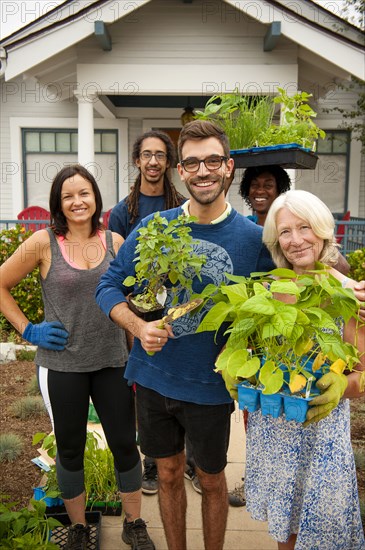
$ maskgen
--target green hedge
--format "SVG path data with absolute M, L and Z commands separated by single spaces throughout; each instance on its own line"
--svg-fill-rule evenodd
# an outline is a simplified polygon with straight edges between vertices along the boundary
M 41 295 L 41 290 L 39 278 L 39 270 L 37 267 L 33 272 L 27 275 L 11 292 L 17 303 L 28 319 L 33 323 L 40 323 L 43 319 L 43 305 Z M 24 241 L 32 235 L 32 231 L 27 231 L 20 225 L 16 225 L 15 228 L 7 229 L 0 232 L 0 263 L 3 264 L 15 251 Z M 0 314 L 0 329 L 7 332 L 13 330 L 12 325 L 6 320 L 4 316 Z

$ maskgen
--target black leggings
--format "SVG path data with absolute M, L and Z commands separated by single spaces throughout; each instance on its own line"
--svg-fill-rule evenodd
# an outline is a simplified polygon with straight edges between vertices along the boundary
M 40 388 L 53 425 L 57 446 L 57 459 L 65 472 L 83 472 L 83 459 L 86 440 L 89 400 L 90 396 L 100 419 L 108 445 L 114 457 L 115 470 L 120 473 L 132 471 L 141 462 L 136 443 L 136 431 L 134 393 L 124 377 L 124 368 L 107 368 L 92 372 L 82 373 L 57 372 L 43 367 L 38 367 L 37 372 Z

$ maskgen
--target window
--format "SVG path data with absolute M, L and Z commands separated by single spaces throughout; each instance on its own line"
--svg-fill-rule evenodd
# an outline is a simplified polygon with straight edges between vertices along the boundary
M 24 177 L 24 206 L 34 205 L 41 206 L 48 209 L 49 193 L 53 179 L 60 169 L 69 164 L 77 163 L 78 141 L 78 134 L 76 129 L 22 129 Z M 117 191 L 118 187 L 118 135 L 117 130 L 95 130 L 94 137 L 96 172 L 96 178 L 102 194 L 103 202 L 103 210 L 107 210 L 116 204 L 118 197 Z

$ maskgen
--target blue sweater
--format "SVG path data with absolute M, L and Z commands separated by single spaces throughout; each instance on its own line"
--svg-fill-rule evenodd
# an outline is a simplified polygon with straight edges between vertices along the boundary
M 132 225 L 130 222 L 130 215 L 128 212 L 128 206 L 126 202 L 127 197 L 120 201 L 112 210 L 109 220 L 108 228 L 112 231 L 118 233 L 126 239 L 127 237 L 143 218 L 155 212 L 165 210 L 165 195 L 153 196 L 148 196 L 140 193 L 139 198 L 139 202 L 138 215 Z
M 175 338 L 168 341 L 161 351 L 150 357 L 143 349 L 139 340 L 135 339 L 134 345 L 129 357 L 125 374 L 127 378 L 170 398 L 201 404 L 223 404 L 231 401 L 221 376 L 213 371 L 216 358 L 226 341 L 222 329 L 215 339 L 215 332 L 194 333 L 211 304 L 207 304 L 199 313 L 183 316 L 172 323 Z M 272 270 L 274 266 L 268 251 L 262 243 L 262 228 L 252 223 L 233 209 L 231 214 L 220 223 L 205 225 L 193 223 L 191 234 L 195 241 L 195 252 L 206 255 L 207 260 L 202 269 L 202 282 L 195 278 L 193 282 L 193 291 L 199 294 L 208 283 L 219 285 L 222 281 L 226 281 L 224 273 L 249 276 L 251 272 Z M 101 277 L 96 293 L 96 301 L 107 316 L 116 304 L 126 301 L 126 296 L 132 290 L 123 286 L 122 281 L 129 275 L 134 275 L 134 251 L 138 234 L 136 229 L 126 240 L 106 273 Z M 176 218 L 183 210 L 179 207 L 162 213 L 168 220 Z M 178 303 L 184 303 L 190 296 L 181 295 Z M 166 309 L 170 307 L 171 296 L 167 295 Z M 142 225 L 146 225 L 151 216 L 142 221 Z

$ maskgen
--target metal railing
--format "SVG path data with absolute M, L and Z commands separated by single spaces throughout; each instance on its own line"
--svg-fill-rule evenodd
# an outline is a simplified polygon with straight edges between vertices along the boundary
M 358 249 L 365 247 L 365 219 L 361 218 L 353 218 L 348 221 L 336 220 L 336 237 L 342 241 L 340 241 L 341 247 L 341 252 L 345 255 Z M 32 227 L 32 230 L 36 230 L 49 225 L 49 220 L 43 220 L 0 220 L 0 231 L 14 227 L 19 224 L 27 228 Z

